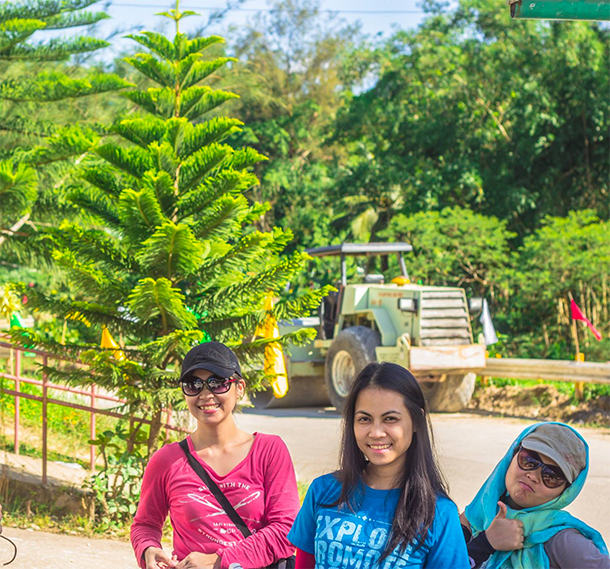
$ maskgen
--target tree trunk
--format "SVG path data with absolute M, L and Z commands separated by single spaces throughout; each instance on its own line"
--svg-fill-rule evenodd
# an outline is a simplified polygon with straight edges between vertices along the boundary
M 607 278 L 608 277 L 604 276 L 602 282 L 602 309 L 601 307 L 602 321 L 607 322 L 609 318 L 608 301 L 608 295 Z
M 158 439 L 162 426 L 162 409 L 155 409 L 152 416 L 149 435 L 148 442 L 148 458 L 157 450 L 158 446 Z
M 391 216 L 390 210 L 384 208 L 379 210 L 378 217 L 371 230 L 369 241 L 371 243 L 376 241 L 378 233 L 387 227 Z M 366 267 L 366 274 L 372 273 L 375 269 L 376 259 L 374 255 L 367 258 Z M 388 269 L 388 255 L 382 255 L 380 262 L 380 272 L 385 273 Z
M 543 331 L 543 335 L 545 346 L 545 347 L 547 354 L 550 348 L 550 343 L 547 324 L 543 321 L 542 327 Z
M 129 438 L 127 442 L 127 452 L 132 455 L 135 447 L 135 440 L 143 424 L 143 423 L 139 422 L 134 427 L 135 422 L 130 418 L 129 427 Z

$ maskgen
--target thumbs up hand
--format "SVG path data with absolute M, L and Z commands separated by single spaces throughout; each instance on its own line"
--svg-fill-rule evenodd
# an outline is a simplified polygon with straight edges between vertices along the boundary
M 524 539 L 523 522 L 518 520 L 510 519 L 506 518 L 507 510 L 507 506 L 502 502 L 498 502 L 499 511 L 485 532 L 487 538 L 492 547 L 498 551 L 510 551 L 523 548 Z

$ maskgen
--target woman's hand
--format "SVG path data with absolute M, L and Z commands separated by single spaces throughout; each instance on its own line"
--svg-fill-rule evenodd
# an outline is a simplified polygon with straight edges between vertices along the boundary
M 485 532 L 487 538 L 492 547 L 498 551 L 510 551 L 523 548 L 524 539 L 523 522 L 506 518 L 507 506 L 502 502 L 498 502 L 500 510 L 490 525 Z
M 220 562 L 221 558 L 216 554 L 207 554 L 196 552 L 191 553 L 176 565 L 175 564 L 175 569 L 220 569 Z
M 168 569 L 176 567 L 177 563 L 177 559 L 174 557 L 170 558 L 164 550 L 156 547 L 148 547 L 144 553 L 144 557 L 146 569 Z

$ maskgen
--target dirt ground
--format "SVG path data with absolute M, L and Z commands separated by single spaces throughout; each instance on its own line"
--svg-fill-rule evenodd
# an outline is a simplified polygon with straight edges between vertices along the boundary
M 482 388 L 478 386 L 468 408 L 482 411 L 507 416 L 540 420 L 554 420 L 582 425 L 592 425 L 602 427 L 610 427 L 610 396 L 603 396 L 574 405 L 571 396 L 559 391 L 555 386 L 542 384 L 533 386 L 509 386 L 499 387 L 492 385 Z

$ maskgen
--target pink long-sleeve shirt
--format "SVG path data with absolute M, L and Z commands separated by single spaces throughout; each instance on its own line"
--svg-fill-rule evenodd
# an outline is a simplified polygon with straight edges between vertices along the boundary
M 190 435 L 187 439 L 191 453 L 204 467 L 251 530 L 252 535 L 245 539 L 189 464 L 184 453 L 177 443 L 168 444 L 153 455 L 145 471 L 139 505 L 131 530 L 131 541 L 139 564 L 144 569 L 143 553 L 147 547 L 161 547 L 162 528 L 168 513 L 174 530 L 173 539 L 174 554 L 181 560 L 191 552 L 216 553 L 221 556 L 221 569 L 228 569 L 232 563 L 238 563 L 245 569 L 262 569 L 278 559 L 292 555 L 295 549 L 286 538 L 299 510 L 299 501 L 293 465 L 287 447 L 278 436 L 255 433 L 254 441 L 247 457 L 225 476 L 219 476 L 196 454 Z

